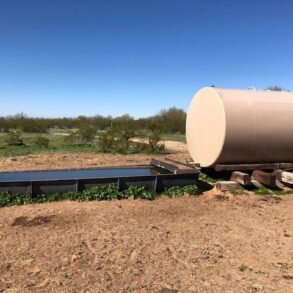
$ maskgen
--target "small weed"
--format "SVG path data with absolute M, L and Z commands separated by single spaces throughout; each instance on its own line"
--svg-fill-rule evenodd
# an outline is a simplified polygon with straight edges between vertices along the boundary
M 284 190 L 283 193 L 285 195 L 289 195 L 293 194 L 293 189 L 288 189 L 290 190 Z
M 209 176 L 205 173 L 201 172 L 199 175 L 199 180 L 205 181 L 205 182 L 213 184 L 217 182 L 218 180 Z
M 260 195 L 269 195 L 273 194 L 268 188 L 264 187 L 261 187 L 257 189 L 254 191 L 255 194 Z
M 165 189 L 164 194 L 165 194 L 171 197 L 176 197 L 180 196 L 184 194 L 195 195 L 199 194 L 199 190 L 197 186 L 195 185 L 189 185 L 185 186 L 173 186 Z
M 175 186 L 165 189 L 164 193 L 170 197 L 175 197 L 179 196 L 183 194 L 183 192 L 179 186 Z
M 243 264 L 242 263 L 239 267 L 239 270 L 242 272 L 246 271 L 248 268 L 249 270 L 248 266 L 247 266 Z
M 131 198 L 138 199 L 138 198 L 142 199 L 151 200 L 155 199 L 156 195 L 157 195 L 156 192 L 151 189 L 144 186 L 137 186 L 131 185 L 133 186 L 130 186 L 123 192 L 124 198 Z
M 191 195 L 197 195 L 201 192 L 200 191 L 196 185 L 194 184 L 192 185 L 190 185 L 182 186 L 183 192 L 188 194 Z
M 247 192 L 245 190 L 239 189 L 234 189 L 230 190 L 230 193 L 234 195 L 247 195 Z
M 91 188 L 85 190 L 79 193 L 78 194 L 77 199 L 82 201 L 99 200 L 111 200 L 118 199 L 121 197 L 121 193 L 119 192 L 118 185 L 114 184 L 110 184 L 106 185 L 98 185 Z

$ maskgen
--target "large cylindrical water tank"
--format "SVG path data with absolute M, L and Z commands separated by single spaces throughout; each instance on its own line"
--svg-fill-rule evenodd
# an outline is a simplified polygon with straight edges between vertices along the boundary
M 203 167 L 209 167 L 219 163 L 226 164 L 257 163 L 288 162 L 293 162 L 293 93 L 284 91 L 234 90 L 236 89 L 222 89 L 210 87 L 206 87 L 198 91 L 193 98 L 187 113 L 186 126 L 186 136 L 188 148 L 190 154 L 195 163 L 199 163 Z

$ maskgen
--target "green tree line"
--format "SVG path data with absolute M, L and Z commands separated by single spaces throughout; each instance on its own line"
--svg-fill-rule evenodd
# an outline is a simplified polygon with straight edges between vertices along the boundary
M 34 132 L 43 133 L 47 132 L 51 129 L 62 129 L 66 130 L 71 129 L 81 128 L 85 125 L 89 125 L 97 130 L 107 130 L 112 127 L 119 128 L 119 127 L 132 129 L 133 131 L 152 127 L 154 124 L 161 132 L 168 133 L 185 133 L 185 124 L 186 114 L 184 110 L 173 107 L 168 109 L 162 110 L 156 115 L 149 117 L 136 119 L 127 114 L 117 117 L 97 115 L 89 117 L 87 116 L 81 116 L 74 118 L 62 117 L 64 118 L 40 118 L 30 117 L 22 113 L 11 116 L 0 117 L 0 132 L 8 132 L 12 130 L 19 130 L 23 132 Z

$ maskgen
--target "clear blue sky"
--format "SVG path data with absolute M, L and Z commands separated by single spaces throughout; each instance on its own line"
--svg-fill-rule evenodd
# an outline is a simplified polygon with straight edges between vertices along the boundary
M 34 116 L 52 117 L 103 114 L 119 115 L 126 113 L 139 117 L 151 115 L 163 108 L 175 106 L 186 110 L 193 94 L 200 88 L 211 84 L 221 87 L 246 88 L 252 86 L 264 88 L 270 85 L 278 85 L 293 90 L 293 1 L 287 0 L 225 0 L 202 1 L 189 0 L 17 0 L 0 0 L 0 116 L 22 112 Z

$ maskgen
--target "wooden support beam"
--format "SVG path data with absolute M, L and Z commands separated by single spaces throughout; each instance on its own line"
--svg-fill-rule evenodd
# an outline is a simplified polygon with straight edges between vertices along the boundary
M 253 170 L 252 177 L 255 181 L 256 180 L 262 184 L 269 186 L 276 186 L 276 172 L 268 173 L 270 172 L 265 172 L 261 170 L 255 170 L 254 172 Z
M 243 188 L 241 185 L 234 181 L 218 181 L 216 184 L 216 188 L 219 190 L 223 191 L 240 190 L 244 189 Z
M 263 186 L 259 181 L 255 180 L 252 178 L 251 179 L 251 183 L 254 187 L 258 188 L 262 188 Z
M 261 164 L 216 164 L 214 168 L 216 172 L 217 170 L 218 172 L 222 171 L 236 171 L 255 170 L 274 170 L 289 169 L 293 169 L 293 163 L 263 163 Z
M 286 171 L 278 171 L 277 174 L 277 179 L 282 182 L 289 184 L 293 184 L 293 173 Z
M 244 186 L 250 185 L 251 183 L 251 178 L 249 174 L 237 171 L 233 171 L 231 175 L 230 180 L 238 183 Z

